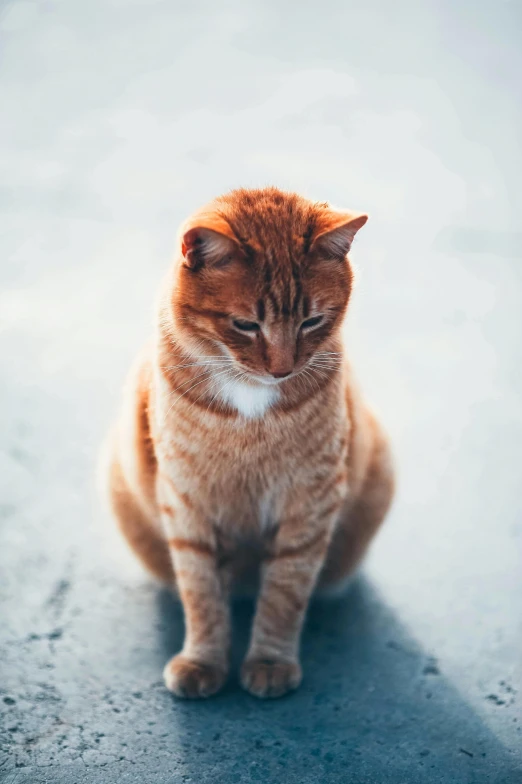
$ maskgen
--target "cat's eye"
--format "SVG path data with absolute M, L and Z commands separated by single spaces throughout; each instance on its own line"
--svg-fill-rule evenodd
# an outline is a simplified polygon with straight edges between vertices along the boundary
M 261 329 L 258 323 L 244 320 L 233 320 L 233 326 L 237 329 L 241 331 L 248 332 L 257 332 Z
M 308 319 L 302 322 L 301 329 L 306 329 L 315 327 L 322 323 L 324 316 L 320 315 Z

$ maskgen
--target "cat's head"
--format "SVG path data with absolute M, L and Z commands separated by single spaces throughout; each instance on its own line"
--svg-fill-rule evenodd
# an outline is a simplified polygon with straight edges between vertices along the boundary
M 336 337 L 348 303 L 352 281 L 352 272 L 347 255 L 356 232 L 366 223 L 367 215 L 336 210 L 323 203 L 313 203 L 295 194 L 269 188 L 257 190 L 237 190 L 219 198 L 187 221 L 180 232 L 180 250 L 172 303 L 177 334 L 190 353 L 200 356 L 219 353 L 232 359 L 248 378 L 272 385 L 302 370 L 316 353 L 328 347 L 329 340 Z

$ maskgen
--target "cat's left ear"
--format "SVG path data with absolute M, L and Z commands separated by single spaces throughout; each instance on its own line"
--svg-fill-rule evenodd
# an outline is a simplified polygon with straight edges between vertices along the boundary
M 200 213 L 191 219 L 181 228 L 181 250 L 185 265 L 193 271 L 199 270 L 204 266 L 214 266 L 224 263 L 240 250 L 237 240 L 229 224 L 221 216 L 210 213 Z
M 320 216 L 316 224 L 316 228 L 310 250 L 327 258 L 336 258 L 343 259 L 349 251 L 356 233 L 364 226 L 368 219 L 367 214 L 344 211 L 329 210 Z

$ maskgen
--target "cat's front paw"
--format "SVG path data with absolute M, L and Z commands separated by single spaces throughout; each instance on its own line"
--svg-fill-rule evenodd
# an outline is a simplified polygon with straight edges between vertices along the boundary
M 250 693 L 261 698 L 272 698 L 282 696 L 290 691 L 298 688 L 302 679 L 302 671 L 298 661 L 288 661 L 265 659 L 247 659 L 243 664 L 241 671 L 241 685 Z
M 197 662 L 180 654 L 169 660 L 164 669 L 163 675 L 167 689 L 179 697 L 192 699 L 209 697 L 219 691 L 224 684 L 227 676 L 226 671 L 214 665 Z

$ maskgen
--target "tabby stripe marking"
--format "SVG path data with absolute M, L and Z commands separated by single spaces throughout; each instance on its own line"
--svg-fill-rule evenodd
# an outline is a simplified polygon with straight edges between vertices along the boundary
M 213 557 L 215 553 L 212 547 L 202 542 L 198 542 L 181 538 L 170 538 L 168 542 L 169 547 L 178 551 L 191 551 L 199 554 Z
M 267 556 L 268 561 L 280 560 L 278 559 L 298 557 L 314 547 L 322 541 L 326 544 L 326 538 L 325 531 L 321 530 L 316 536 L 300 545 L 294 547 L 282 548 L 274 554 Z
M 182 492 L 178 490 L 172 479 L 165 473 L 162 473 L 159 475 L 161 480 L 167 483 L 173 492 L 177 499 L 181 501 L 186 508 L 190 509 L 194 509 L 194 504 L 187 493 Z M 161 506 L 160 509 L 161 512 Z

